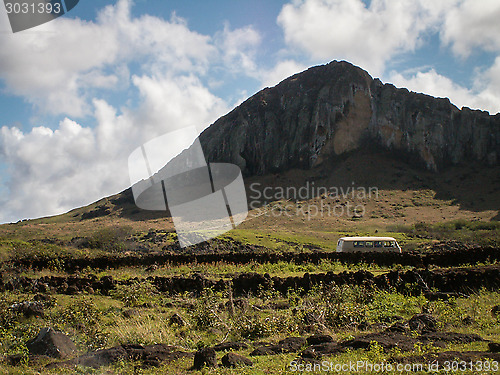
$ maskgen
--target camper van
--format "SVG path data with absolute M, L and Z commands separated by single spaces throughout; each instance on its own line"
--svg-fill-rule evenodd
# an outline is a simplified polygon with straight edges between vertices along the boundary
M 337 245 L 336 251 L 339 252 L 397 252 L 401 253 L 402 251 L 399 245 L 395 239 L 391 237 L 343 237 L 338 240 Z

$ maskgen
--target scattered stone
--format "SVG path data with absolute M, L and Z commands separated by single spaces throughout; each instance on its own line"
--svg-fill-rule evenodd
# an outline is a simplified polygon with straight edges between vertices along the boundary
M 496 305 L 492 307 L 491 312 L 491 313 L 493 317 L 498 319 L 499 317 L 500 319 L 500 305 Z
M 47 283 L 39 282 L 38 281 L 34 287 L 34 290 L 40 293 L 45 293 L 49 292 L 50 289 Z
M 306 339 L 302 337 L 288 337 L 278 342 L 277 346 L 279 347 L 279 352 L 281 353 L 285 353 L 296 352 L 303 347 L 306 343 Z
M 235 353 L 231 352 L 229 352 L 222 357 L 221 361 L 223 366 L 229 368 L 233 368 L 243 366 L 252 366 L 253 362 L 249 359 L 245 357 Z
M 177 313 L 175 313 L 170 317 L 169 322 L 169 324 L 172 325 L 176 325 L 180 327 L 182 327 L 186 325 L 186 323 L 182 317 Z
M 306 344 L 306 339 L 301 337 L 289 337 L 279 341 L 277 345 L 262 346 L 258 347 L 253 351 L 249 354 L 252 356 L 269 355 L 273 355 L 277 354 L 286 353 L 296 352 Z
M 80 291 L 76 285 L 71 285 L 67 287 L 66 294 L 71 295 L 75 295 L 79 293 L 80 293 Z
M 491 342 L 488 344 L 489 350 L 490 352 L 499 353 L 500 351 L 500 343 L 495 342 Z
M 55 358 L 65 358 L 71 355 L 78 350 L 72 340 L 66 335 L 49 327 L 45 328 L 42 328 L 36 338 L 29 340 L 26 344 L 30 354 L 37 355 L 43 355 Z
M 13 354 L 15 355 L 10 355 L 5 358 L 7 364 L 11 366 L 17 366 L 21 364 L 26 358 L 27 357 L 23 354 Z
M 483 341 L 485 340 L 476 334 L 468 334 L 453 332 L 429 332 L 423 334 L 419 336 L 419 340 L 430 342 L 432 342 L 436 345 L 444 346 L 445 343 L 467 343 Z
M 23 302 L 14 304 L 10 308 L 11 310 L 16 312 L 21 313 L 27 318 L 34 317 L 44 317 L 44 306 L 42 302 L 36 301 L 25 301 Z
M 213 349 L 216 351 L 220 351 L 239 350 L 243 350 L 248 349 L 248 345 L 244 343 L 240 342 L 224 342 L 226 343 L 221 343 L 214 346 Z
M 88 294 L 94 294 L 95 292 L 95 290 L 90 286 L 85 286 L 83 289 L 84 292 Z
M 351 340 L 346 341 L 340 344 L 341 347 L 346 348 L 359 349 L 357 348 L 365 349 L 369 349 L 373 342 L 377 343 L 385 349 L 389 350 L 397 347 L 404 351 L 412 350 L 418 341 L 399 332 L 377 332 L 359 336 Z
M 323 334 L 318 334 L 310 336 L 306 339 L 308 345 L 316 345 L 328 342 L 333 342 L 333 337 L 329 335 Z
M 202 369 L 204 367 L 217 367 L 217 363 L 216 352 L 213 348 L 204 348 L 199 350 L 195 353 L 194 358 L 193 369 L 198 370 Z
M 67 282 L 62 282 L 57 289 L 57 292 L 60 294 L 66 294 L 67 290 L 68 290 L 68 286 Z
M 398 332 L 403 333 L 408 332 L 408 325 L 405 323 L 401 322 L 397 322 L 384 330 L 387 332 Z
M 324 355 L 328 355 L 340 353 L 346 351 L 339 344 L 331 342 L 327 342 L 319 344 L 310 346 L 304 350 L 301 354 L 302 357 L 307 358 L 311 358 L 320 359 Z
M 424 314 L 417 314 L 412 317 L 408 323 L 410 330 L 415 331 L 419 333 L 434 332 L 438 329 L 438 320 L 434 317 L 432 315 L 423 313 Z
M 130 309 L 123 311 L 123 316 L 126 318 L 130 318 L 135 316 L 139 316 L 141 313 L 141 311 L 137 309 Z
M 277 354 L 275 350 L 275 346 L 274 345 L 272 346 L 262 346 L 258 347 L 252 351 L 249 355 L 252 356 L 256 356 L 273 355 Z
M 106 349 L 102 349 L 84 354 L 76 358 L 62 362 L 51 363 L 46 367 L 51 368 L 64 367 L 66 366 L 73 367 L 77 365 L 87 367 L 98 368 L 102 366 L 110 365 L 119 361 L 133 360 L 136 361 L 143 360 L 143 367 L 153 366 L 157 367 L 163 362 L 171 361 L 186 357 L 193 357 L 193 354 L 180 351 L 174 346 L 163 344 L 148 345 L 144 346 L 136 344 L 127 344 Z

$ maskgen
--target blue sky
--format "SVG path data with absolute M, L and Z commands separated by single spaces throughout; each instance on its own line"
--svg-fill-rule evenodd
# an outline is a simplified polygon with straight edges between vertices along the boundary
M 343 0 L 235 1 L 82 0 L 71 12 L 49 23 L 15 34 L 11 32 L 5 9 L 0 5 L 0 175 L 0 223 L 61 213 L 125 189 L 128 185 L 127 156 L 142 143 L 170 131 L 192 125 L 202 130 L 254 93 L 312 65 L 324 64 L 332 60 L 347 60 L 365 69 L 373 76 L 411 90 L 448 98 L 459 107 L 466 106 L 496 113 L 500 110 L 500 3 L 496 0 Z

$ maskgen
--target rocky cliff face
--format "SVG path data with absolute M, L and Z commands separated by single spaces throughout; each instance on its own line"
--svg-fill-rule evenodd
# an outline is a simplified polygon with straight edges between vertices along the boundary
M 441 99 L 400 89 L 372 78 L 367 72 L 346 62 L 335 62 L 312 68 L 288 78 L 273 88 L 267 88 L 259 92 L 213 124 L 200 135 L 200 140 L 208 160 L 212 162 L 230 162 L 238 165 L 246 175 L 259 175 L 278 172 L 292 168 L 311 168 L 349 152 L 362 148 L 386 149 L 406 158 L 412 163 L 437 171 L 449 165 L 470 161 L 476 161 L 496 166 L 500 161 L 500 114 L 491 117 L 487 112 L 474 111 L 464 107 L 461 111 L 446 99 Z

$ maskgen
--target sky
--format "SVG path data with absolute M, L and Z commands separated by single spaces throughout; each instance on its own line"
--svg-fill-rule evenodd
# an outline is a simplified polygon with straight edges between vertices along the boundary
M 12 33 L 5 8 L 0 3 L 0 223 L 59 214 L 124 190 L 130 185 L 127 162 L 130 153 L 145 142 L 176 129 L 192 126 L 201 131 L 260 89 L 273 86 L 290 75 L 333 60 L 345 60 L 361 67 L 384 82 L 439 97 L 448 97 L 459 109 L 463 106 L 498 113 L 500 107 L 500 0 L 254 0 L 250 1 L 140 0 L 80 0 L 78 5 L 62 17 L 28 30 Z

